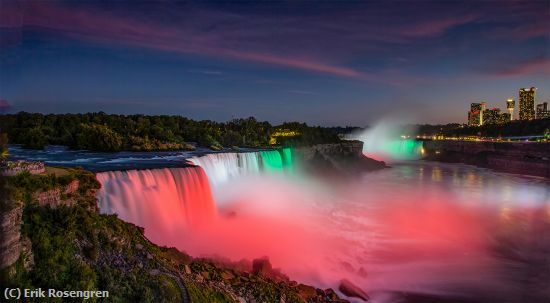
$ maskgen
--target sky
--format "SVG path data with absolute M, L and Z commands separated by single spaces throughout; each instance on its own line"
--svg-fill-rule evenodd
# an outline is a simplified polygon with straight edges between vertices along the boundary
M 490 107 L 505 108 L 506 98 L 518 99 L 518 88 L 537 86 L 537 102 L 550 101 L 550 1 L 287 1 L 197 1 L 19 1 L 1 0 L 0 5 L 0 101 L 10 106 L 12 112 L 23 111 L 49 113 L 103 112 L 121 114 L 166 114 L 221 121 L 251 116 L 274 123 L 297 121 L 326 126 L 364 126 L 388 117 L 416 123 L 466 123 L 470 102 L 486 101 Z

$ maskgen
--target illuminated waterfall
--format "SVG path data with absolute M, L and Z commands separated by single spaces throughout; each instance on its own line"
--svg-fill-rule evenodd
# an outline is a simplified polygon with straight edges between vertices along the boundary
M 164 243 L 167 238 L 177 237 L 185 227 L 200 225 L 202 222 L 209 221 L 215 214 L 215 207 L 207 177 L 201 167 L 190 167 L 188 168 L 173 168 L 103 172 L 96 175 L 97 179 L 102 185 L 97 197 L 101 213 L 110 214 L 117 214 L 122 220 L 144 227 L 147 236 L 158 243 Z
M 379 160 L 389 161 L 394 160 L 413 160 L 420 159 L 422 155 L 422 142 L 407 138 L 400 135 L 406 130 L 397 123 L 381 122 L 380 123 L 360 134 L 352 136 L 353 139 L 356 139 L 364 142 L 363 149 L 363 153 L 369 157 Z
M 145 233 L 148 238 L 157 243 L 178 243 L 182 232 L 187 229 L 208 225 L 216 215 L 216 207 L 213 196 L 218 198 L 227 192 L 228 180 L 265 173 L 275 173 L 292 169 L 292 153 L 290 149 L 277 150 L 243 153 L 217 153 L 189 159 L 189 161 L 198 166 L 190 167 L 101 172 L 95 175 L 101 184 L 101 188 L 97 195 L 100 212 L 106 214 L 116 214 L 123 220 L 145 228 Z
M 261 151 L 260 153 L 262 160 L 262 166 L 265 171 L 282 171 L 283 169 L 283 161 L 281 155 L 278 151 Z
M 383 152 L 384 152 L 394 159 L 406 160 L 410 160 L 419 159 L 421 156 L 422 146 L 422 142 L 410 139 L 405 139 L 401 140 L 396 140 L 385 142 L 381 147 Z
M 292 151 L 288 148 L 280 150 L 275 150 L 255 152 L 237 153 L 223 153 L 209 154 L 199 157 L 195 157 L 187 159 L 192 163 L 203 168 L 208 176 L 211 186 L 215 187 L 233 178 L 247 176 L 255 175 L 261 172 L 271 173 L 272 172 L 280 172 L 286 170 L 291 170 L 293 166 Z

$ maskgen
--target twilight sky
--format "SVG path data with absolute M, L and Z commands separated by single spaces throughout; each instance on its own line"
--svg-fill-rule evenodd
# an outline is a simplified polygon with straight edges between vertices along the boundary
M 8 101 L 15 111 L 54 113 L 101 111 L 109 113 L 177 114 L 192 118 L 225 121 L 232 118 L 253 116 L 270 122 L 299 121 L 322 125 L 365 125 L 387 116 L 406 117 L 410 122 L 433 123 L 466 122 L 468 103 L 485 100 L 489 105 L 504 108 L 506 98 L 517 98 L 519 87 L 537 86 L 537 102 L 550 101 L 550 1 L 326 1 L 321 3 L 310 1 L 177 2 L 173 1 L 2 1 L 0 5 L 0 98 Z

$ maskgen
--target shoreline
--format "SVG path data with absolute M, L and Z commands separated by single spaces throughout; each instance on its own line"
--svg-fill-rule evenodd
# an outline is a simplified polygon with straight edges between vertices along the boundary
M 460 141 L 440 140 L 442 141 L 423 141 L 424 154 L 422 159 L 446 163 L 462 163 L 490 169 L 501 172 L 516 174 L 542 177 L 550 180 L 550 143 L 540 143 L 536 142 L 522 143 L 492 142 L 482 142 Z

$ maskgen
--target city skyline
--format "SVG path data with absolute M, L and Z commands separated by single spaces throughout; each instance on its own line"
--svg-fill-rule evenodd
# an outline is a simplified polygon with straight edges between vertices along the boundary
M 505 102 L 506 107 L 503 108 L 502 113 L 500 107 L 488 107 L 486 101 L 474 102 L 470 104 L 470 110 L 468 111 L 467 124 L 470 126 L 478 126 L 486 124 L 496 124 L 505 123 L 514 120 L 527 120 L 542 119 L 550 117 L 550 112 L 548 109 L 548 103 L 543 100 L 537 101 L 537 87 L 531 87 L 529 88 L 522 88 L 518 89 L 518 109 L 516 112 L 516 100 L 513 98 L 508 98 Z
M 118 2 L 5 1 L 0 3 L 0 98 L 9 104 L 10 112 L 21 111 L 56 113 L 101 111 L 117 114 L 170 114 L 221 121 L 250 116 L 276 123 L 287 121 L 300 121 L 322 126 L 369 125 L 384 117 L 406 118 L 410 123 L 464 123 L 464 104 L 468 100 L 484 100 L 505 109 L 503 104 L 510 96 L 520 103 L 515 93 L 519 87 L 538 87 L 537 103 L 550 100 L 550 5 L 547 1 L 461 2 L 424 1 L 420 3 L 396 2 L 326 2 L 313 7 L 307 2 L 231 3 Z

